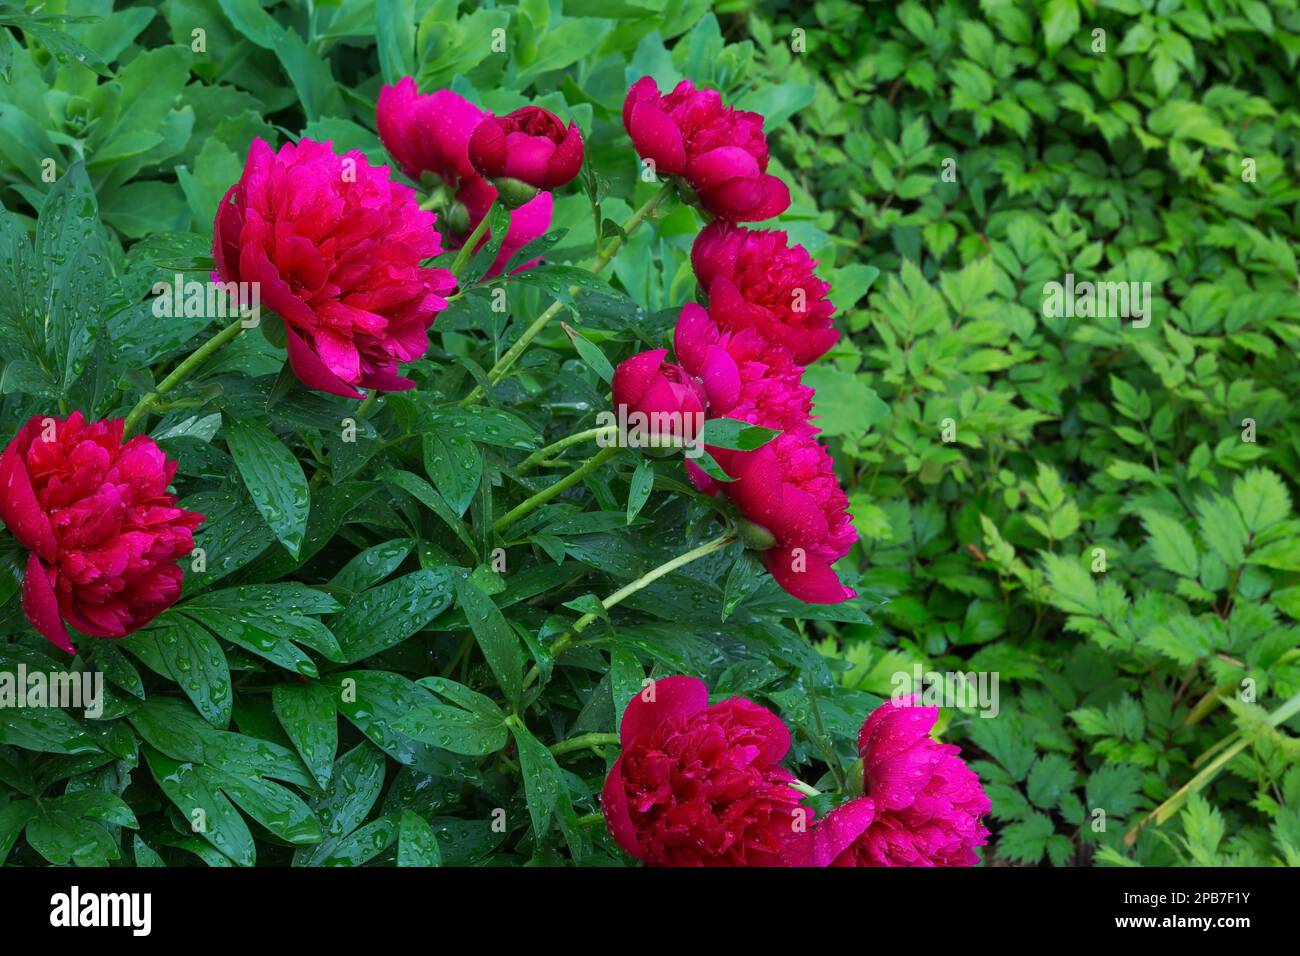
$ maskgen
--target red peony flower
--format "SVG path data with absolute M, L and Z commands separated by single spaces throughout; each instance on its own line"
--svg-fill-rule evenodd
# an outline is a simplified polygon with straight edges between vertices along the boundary
M 773 543 L 761 554 L 765 565 L 779 585 L 791 595 L 807 603 L 837 603 L 857 596 L 853 590 L 841 584 L 831 565 L 846 554 L 858 538 L 847 510 L 848 501 L 836 478 L 832 456 L 816 441 L 814 429 L 787 431 L 759 449 L 748 452 L 733 452 L 720 464 L 735 481 L 721 485 L 723 492 L 735 503 L 742 517 L 756 527 L 757 537 L 766 531 Z
M 490 115 L 451 90 L 440 90 L 428 95 L 419 94 L 414 79 L 407 75 L 395 85 L 382 87 L 377 103 L 376 124 L 381 142 L 409 178 L 417 182 L 428 172 L 454 186 L 462 179 L 476 175 L 467 153 L 469 137 L 480 122 Z
M 620 727 L 622 752 L 611 769 L 602 793 L 602 806 L 612 837 L 629 855 L 655 866 L 788 866 L 792 855 L 802 852 L 812 811 L 800 805 L 801 795 L 789 785 L 795 778 L 779 764 L 790 748 L 790 734 L 779 718 L 767 709 L 737 697 L 709 707 L 707 685 L 695 678 L 678 676 L 659 679 L 630 701 Z
M 419 181 L 426 172 L 443 181 L 455 194 L 456 205 L 443 224 L 449 249 L 461 248 L 498 196 L 497 189 L 475 170 L 469 158 L 469 140 L 478 126 L 491 115 L 450 90 L 440 90 L 428 95 L 419 94 L 413 77 L 405 77 L 396 85 L 382 87 L 377 106 L 377 125 L 382 143 L 410 179 Z M 549 193 L 543 193 L 512 211 L 508 233 L 487 277 L 497 276 L 521 247 L 546 233 L 552 221 L 552 201 Z M 479 248 L 491 238 L 489 232 L 479 241 Z M 516 272 L 535 264 L 531 262 L 520 267 Z
M 213 253 L 222 280 L 260 282 L 261 300 L 283 320 L 290 364 L 298 378 L 310 388 L 353 398 L 363 397 L 357 387 L 402 390 L 414 384 L 397 373 L 396 364 L 420 358 L 428 348 L 428 330 L 456 283 L 448 270 L 423 268 L 420 262 L 442 252 L 433 214 L 419 209 L 412 189 L 390 181 L 387 167 L 372 167 L 358 150 L 339 157 L 329 145 L 303 139 L 274 153 L 262 139 L 254 140 L 242 178 L 228 191 L 217 212 Z
M 666 348 L 639 353 L 625 360 L 616 368 L 611 382 L 614 407 L 623 409 L 623 416 L 630 418 L 635 412 L 645 416 L 645 429 L 652 444 L 663 444 L 663 440 L 692 441 L 697 435 L 704 421 L 704 401 L 701 388 L 694 378 L 680 366 L 665 362 Z
M 623 107 L 623 123 L 640 157 L 654 161 L 657 173 L 683 177 L 698 195 L 703 208 L 722 219 L 734 221 L 761 221 L 783 213 L 790 204 L 789 190 L 779 178 L 766 174 L 769 158 L 761 114 L 726 108 L 716 90 L 697 90 L 690 81 L 683 80 L 667 95 L 661 94 L 653 78 L 643 77 L 631 85 Z
M 0 456 L 0 520 L 30 553 L 23 585 L 23 608 L 34 628 L 63 651 L 75 654 L 64 620 L 85 634 L 116 639 L 140 629 L 179 598 L 183 573 L 175 560 L 187 556 L 194 547 L 193 532 L 205 516 L 181 509 L 167 489 L 176 469 L 150 437 L 136 436 L 124 444 L 122 419 L 86 424 L 80 412 L 73 412 L 66 420 L 37 416 L 26 423 Z
M 788 237 L 783 231 L 751 230 L 718 220 L 705 228 L 695 240 L 690 258 L 697 277 L 709 300 L 709 314 L 723 331 L 732 332 L 752 328 L 769 341 L 787 349 L 798 364 L 806 365 L 825 353 L 840 337 L 833 325 L 834 306 L 826 296 L 831 286 L 814 275 L 815 263 L 801 245 L 788 246 Z
M 525 106 L 502 117 L 488 115 L 476 127 L 468 143 L 469 158 L 477 173 L 489 179 L 512 179 L 538 189 L 553 190 L 569 183 L 581 169 L 584 153 L 582 137 L 576 124 L 570 123 L 567 129 L 555 115 L 540 107 Z
M 859 734 L 859 751 L 864 767 L 864 796 L 832 811 L 809 837 L 813 865 L 854 866 L 972 866 L 980 862 L 974 848 L 985 845 L 989 832 L 980 820 L 992 809 L 976 774 L 958 756 L 961 748 L 936 742 L 928 735 L 938 716 L 938 707 L 918 707 L 910 700 L 883 704 L 866 719 Z

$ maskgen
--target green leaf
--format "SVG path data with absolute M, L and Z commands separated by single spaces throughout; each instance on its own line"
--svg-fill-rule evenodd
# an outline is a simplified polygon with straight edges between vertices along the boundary
M 176 806 L 192 831 L 238 865 L 253 866 L 256 859 L 256 847 L 252 835 L 243 819 L 219 788 L 206 779 L 199 765 L 179 762 L 149 747 L 144 747 L 143 752 L 152 776 L 164 793 Z
M 638 464 L 631 480 L 629 489 L 626 514 L 626 522 L 630 525 L 635 519 L 648 499 L 654 485 L 654 469 L 653 462 L 648 459 L 641 459 Z
M 1027 789 L 1030 800 L 1036 805 L 1046 810 L 1055 809 L 1063 797 L 1070 793 L 1075 781 L 1075 772 L 1067 759 L 1059 754 L 1046 754 L 1036 761 L 1028 776 Z
M 370 589 L 356 596 L 331 623 L 331 629 L 343 650 L 345 663 L 356 662 L 399 644 L 423 628 L 450 605 L 452 596 L 451 575 L 447 567 L 434 570 L 416 571 Z
M 1042 22 L 1045 42 L 1049 54 L 1054 53 L 1071 40 L 1080 27 L 1080 14 L 1076 0 L 1048 0 L 1042 14 Z
M 498 710 L 495 714 L 487 716 L 456 707 L 439 704 L 428 704 L 411 710 L 396 723 L 396 729 L 415 740 L 459 754 L 470 756 L 482 756 L 499 751 L 505 746 L 508 736 L 503 714 Z
M 1258 468 L 1249 471 L 1233 482 L 1233 496 L 1248 531 L 1256 536 L 1290 515 L 1291 505 L 1289 493 L 1279 477 L 1269 470 Z
M 462 517 L 478 490 L 483 470 L 483 459 L 478 447 L 467 437 L 434 431 L 425 433 L 422 439 L 423 460 L 425 469 L 434 486 L 458 516 Z
M 328 786 L 338 745 L 338 729 L 337 710 L 333 690 L 318 683 L 308 683 L 303 685 L 277 684 L 273 689 L 272 696 L 274 711 L 289 738 L 321 788 Z
M 701 441 L 708 446 L 744 451 L 750 451 L 762 447 L 777 437 L 780 431 L 751 424 L 743 421 L 724 418 L 714 418 L 706 421 L 701 436 Z
M 438 867 L 443 865 L 437 838 L 432 829 L 426 822 L 412 811 L 408 810 L 403 812 L 399 824 L 397 862 L 398 867 Z
M 126 639 L 126 646 L 134 652 L 143 644 L 152 642 L 154 651 L 166 669 L 164 673 L 177 683 L 203 717 L 215 727 L 224 728 L 230 723 L 233 700 L 232 682 L 225 654 L 217 640 L 199 624 L 179 615 L 167 615 L 167 625 L 143 632 Z
M 571 797 L 559 766 L 553 754 L 532 735 L 517 719 L 510 724 L 518 749 L 520 766 L 532 827 L 534 845 L 540 845 L 549 832 L 554 818 L 558 816 L 561 828 L 571 848 L 578 850 L 579 835 Z
M 522 692 L 522 657 L 517 636 L 491 597 L 466 578 L 457 578 L 456 583 L 457 602 L 464 611 L 479 648 L 508 701 L 517 709 Z
M 1148 541 L 1157 560 L 1164 568 L 1172 573 L 1191 578 L 1196 578 L 1199 565 L 1198 551 L 1191 535 L 1178 520 L 1160 512 L 1145 510 L 1141 514 L 1149 536 Z
M 816 389 L 814 400 L 814 415 L 818 416 L 817 424 L 826 436 L 844 435 L 857 437 L 866 434 L 890 416 L 890 409 L 866 383 L 863 376 L 851 374 L 826 364 L 815 364 L 805 370 L 804 384 Z
M 298 558 L 306 532 L 311 496 L 303 470 L 294 454 L 265 426 L 253 421 L 227 420 L 224 429 L 230 451 L 251 499 L 276 536 L 294 558 Z

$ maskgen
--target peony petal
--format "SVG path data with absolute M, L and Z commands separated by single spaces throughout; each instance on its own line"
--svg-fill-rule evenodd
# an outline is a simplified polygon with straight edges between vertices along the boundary
M 20 449 L 26 449 L 34 435 L 38 434 L 42 418 L 38 416 L 29 421 L 19 432 L 0 456 L 0 518 L 13 536 L 25 547 L 47 561 L 53 561 L 58 553 L 55 537 L 48 518 L 36 498 Z
M 601 794 L 601 806 L 610 832 L 616 843 L 627 853 L 636 858 L 642 858 L 643 852 L 636 835 L 636 830 L 631 818 L 622 772 L 622 755 L 615 762 L 608 775 Z
M 724 146 L 691 156 L 688 162 L 686 176 L 697 190 L 703 191 L 734 179 L 752 180 L 759 176 L 760 170 L 755 157 L 743 148 L 735 146 Z
M 357 399 L 364 398 L 363 394 L 337 377 L 311 348 L 286 323 L 286 342 L 289 360 L 294 373 L 306 387 L 349 398 Z
M 735 362 L 725 349 L 713 344 L 708 348 L 701 372 L 701 376 L 710 404 L 710 417 L 719 417 L 734 405 L 740 396 L 741 388 L 740 372 Z
M 614 405 L 637 406 L 655 381 L 661 378 L 659 371 L 667 354 L 666 348 L 642 352 L 630 357 L 622 362 L 616 367 L 611 382 L 611 387 Z
M 620 741 L 625 749 L 642 735 L 667 720 L 683 721 L 708 707 L 708 688 L 704 682 L 696 678 L 685 676 L 670 676 L 655 680 L 631 699 L 624 713 L 620 727 Z M 653 700 L 646 700 L 647 694 L 653 694 Z
M 631 109 L 629 122 L 625 124 L 636 151 L 642 158 L 652 160 L 658 175 L 681 175 L 685 170 L 687 157 L 682 133 L 675 122 L 663 110 L 658 102 L 643 102 L 635 102 Z
M 690 372 L 698 375 L 703 366 L 708 347 L 717 340 L 718 334 L 717 327 L 711 320 L 708 313 L 699 305 L 693 302 L 687 302 L 682 308 L 676 326 L 674 336 L 674 351 L 679 362 Z
M 507 163 L 507 137 L 499 118 L 489 115 L 475 128 L 468 142 L 467 149 L 470 162 L 479 175 L 489 178 L 494 178 L 504 174 Z
M 781 502 L 779 511 L 769 516 L 769 520 L 764 522 L 780 544 L 784 546 L 810 548 L 823 540 L 830 530 L 824 513 L 816 500 L 800 487 L 786 482 L 781 491 Z
M 708 288 L 709 302 L 709 315 L 719 329 L 728 332 L 737 332 L 752 326 L 750 307 L 737 286 L 726 276 L 718 276 Z
M 67 653 L 75 655 L 76 651 L 59 611 L 58 602 L 44 566 L 36 554 L 32 553 L 29 557 L 23 584 L 23 594 L 22 603 L 24 612 L 33 627 L 54 645 Z
M 556 189 L 575 179 L 581 169 L 584 157 L 584 146 L 580 128 L 571 122 L 564 138 L 558 146 L 550 161 L 545 189 Z
M 839 603 L 857 596 L 855 591 L 842 585 L 832 567 L 824 561 L 811 554 L 800 555 L 798 563 L 791 548 L 775 548 L 763 553 L 763 562 L 778 585 L 790 595 L 805 603 L 814 604 L 826 604 Z M 795 566 L 801 566 L 804 570 L 796 571 Z
M 830 865 L 846 850 L 850 848 L 869 828 L 876 816 L 876 808 L 871 798 L 861 797 L 834 809 L 810 831 L 812 848 L 812 866 L 822 867 Z

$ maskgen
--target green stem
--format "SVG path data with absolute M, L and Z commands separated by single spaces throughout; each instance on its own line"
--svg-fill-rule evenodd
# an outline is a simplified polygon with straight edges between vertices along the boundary
M 788 786 L 808 796 L 813 797 L 820 796 L 820 791 L 808 784 L 798 780 L 795 780 L 788 783 Z
M 621 450 L 618 446 L 611 446 L 603 449 L 572 472 L 538 492 L 498 519 L 493 525 L 493 530 L 499 533 L 503 532 L 516 521 L 552 499 L 568 488 L 578 483 L 601 466 Z
M 144 396 L 140 400 L 127 416 L 124 425 L 124 436 L 129 436 L 142 418 L 147 414 L 156 400 L 169 392 L 188 378 L 203 362 L 224 345 L 238 336 L 243 331 L 245 318 L 239 318 L 216 334 L 183 361 L 150 392 Z
M 488 383 L 495 384 L 500 381 L 531 343 L 564 308 L 564 302 L 557 300 L 533 321 L 487 373 Z M 669 180 L 629 218 L 623 226 L 623 236 L 630 235 L 653 210 L 672 187 Z M 590 271 L 597 275 L 605 268 L 623 244 L 623 238 L 615 236 L 598 256 Z M 481 386 L 477 386 L 463 399 L 461 404 L 473 404 L 483 397 L 484 391 Z M 570 286 L 570 295 L 575 295 L 582 289 L 579 285 Z
M 367 417 L 377 402 L 380 392 L 376 389 L 372 389 L 367 397 L 358 406 L 355 412 L 355 418 L 360 419 Z
M 440 203 L 440 195 L 435 191 L 420 204 L 419 208 L 423 211 L 428 211 L 437 207 Z
M 516 469 L 517 474 L 523 474 L 535 467 L 543 464 L 550 456 L 564 450 L 573 445 L 581 443 L 590 439 L 597 439 L 603 434 L 617 435 L 617 425 L 594 427 L 593 428 L 567 436 L 535 452 L 526 458 Z
M 479 241 L 487 231 L 489 218 L 495 205 L 494 199 L 461 248 L 451 266 L 451 272 L 459 278 L 464 267 L 473 253 Z
M 725 533 L 660 565 L 616 591 L 600 603 L 606 612 L 627 598 L 668 574 L 692 562 L 729 546 L 736 538 L 735 531 L 729 530 Z M 591 612 L 580 617 L 569 632 L 561 635 L 551 646 L 551 657 L 556 658 L 572 644 L 577 635 L 600 617 L 597 613 Z M 524 678 L 523 686 L 526 690 L 541 674 L 535 665 Z
M 597 257 L 597 263 L 592 271 L 598 273 L 602 270 L 620 249 L 628 235 L 637 228 L 644 219 L 651 215 L 658 204 L 672 188 L 672 181 L 667 179 L 656 193 L 632 214 L 622 227 L 623 236 L 614 236 Z
M 605 819 L 603 813 L 595 812 L 578 817 L 576 822 L 579 827 L 589 826 L 603 823 Z
M 849 793 L 849 787 L 838 757 L 830 743 L 818 705 L 815 684 L 810 678 L 808 684 L 808 696 L 817 731 L 818 738 L 817 742 L 822 751 L 834 778 L 840 793 Z
M 549 748 L 554 755 L 560 755 L 573 751 L 585 749 L 593 749 L 599 747 L 620 744 L 619 734 L 611 733 L 591 732 L 564 740 L 553 745 Z

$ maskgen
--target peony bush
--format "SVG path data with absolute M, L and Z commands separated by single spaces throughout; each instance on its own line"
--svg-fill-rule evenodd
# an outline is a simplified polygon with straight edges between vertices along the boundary
M 686 78 L 659 92 L 675 66 L 632 77 L 604 103 L 525 96 L 395 70 L 391 55 L 360 95 L 372 105 L 349 120 L 309 115 L 300 132 L 250 121 L 171 173 L 199 198 L 178 231 L 106 214 L 107 183 L 94 162 L 63 157 L 45 191 L 5 196 L 3 261 L 12 293 L 0 305 L 6 424 L 0 469 L 1 661 L 9 673 L 42 676 L 50 693 L 0 709 L 4 766 L 0 855 L 18 862 L 329 866 L 512 863 L 679 866 L 974 865 L 989 804 L 957 751 L 926 736 L 938 711 L 840 688 L 808 630 L 869 619 L 849 556 L 857 538 L 834 459 L 822 441 L 806 369 L 837 343 L 833 282 L 783 222 L 793 194 L 771 166 L 763 114 Z M 166 44 L 119 66 L 123 83 L 172 56 L 190 72 L 173 104 L 212 86 L 198 54 Z M 17 50 L 20 76 L 58 71 L 35 30 Z M 853 729 L 865 720 L 862 767 L 854 770 Z
M 1298 25 L 1281 7 L 1232 1 L 1224 17 L 1060 3 L 751 5 L 536 3 L 59 0 L 0 8 L 0 865 L 178 867 L 501 866 L 806 868 L 1292 862 L 1299 858 L 1300 569 L 1288 398 L 1297 388 L 1292 107 L 1285 96 Z M 1101 287 L 1126 291 L 1130 315 L 1102 314 Z

